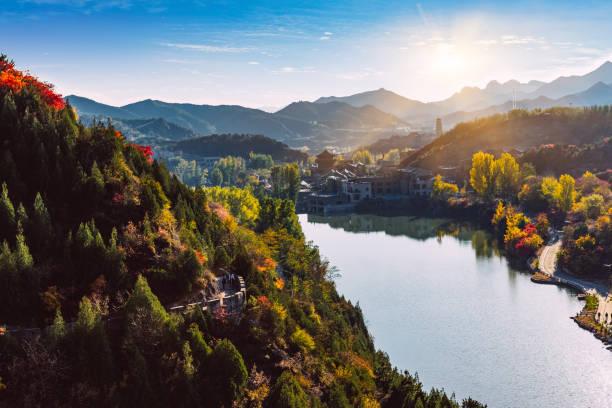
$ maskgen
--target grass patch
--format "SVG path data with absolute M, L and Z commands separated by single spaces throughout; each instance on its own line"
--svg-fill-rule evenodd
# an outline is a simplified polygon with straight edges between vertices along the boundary
M 598 307 L 598 299 L 597 295 L 594 295 L 590 294 L 592 295 L 587 295 L 585 299 L 586 303 L 586 309 L 589 310 L 596 310 Z

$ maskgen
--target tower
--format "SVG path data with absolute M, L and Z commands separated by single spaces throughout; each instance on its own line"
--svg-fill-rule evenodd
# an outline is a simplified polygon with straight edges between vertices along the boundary
M 443 133 L 442 121 L 441 118 L 437 118 L 436 121 L 435 129 L 436 137 L 440 137 Z

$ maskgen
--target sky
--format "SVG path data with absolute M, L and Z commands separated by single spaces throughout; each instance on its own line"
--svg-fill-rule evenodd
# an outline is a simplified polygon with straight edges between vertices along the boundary
M 465 86 L 484 86 L 491 80 L 551 80 L 561 75 L 584 74 L 612 57 L 611 26 L 612 2 L 594 1 L 460 1 L 413 2 L 390 0 L 286 1 L 80 0 L 0 0 L 0 50 L 15 61 L 18 67 L 56 85 L 56 90 L 64 95 L 75 94 L 117 106 L 145 99 L 204 104 L 230 104 L 261 108 L 279 108 L 298 100 L 314 100 L 322 96 L 341 96 L 381 88 L 424 102 L 445 99 Z

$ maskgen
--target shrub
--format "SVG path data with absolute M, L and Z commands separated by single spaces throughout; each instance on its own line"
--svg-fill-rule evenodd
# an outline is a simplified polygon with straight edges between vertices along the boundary
M 292 343 L 303 352 L 311 351 L 315 348 L 315 344 L 311 336 L 304 330 L 298 327 L 292 335 L 291 338 Z

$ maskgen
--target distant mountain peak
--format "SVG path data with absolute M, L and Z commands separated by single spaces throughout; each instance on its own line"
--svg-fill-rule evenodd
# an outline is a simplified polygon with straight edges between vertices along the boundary
M 486 85 L 485 89 L 489 90 L 491 89 L 500 87 L 502 85 L 496 80 L 492 80 Z

